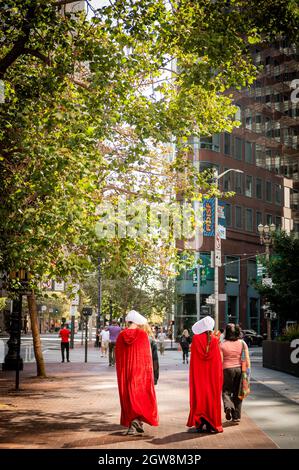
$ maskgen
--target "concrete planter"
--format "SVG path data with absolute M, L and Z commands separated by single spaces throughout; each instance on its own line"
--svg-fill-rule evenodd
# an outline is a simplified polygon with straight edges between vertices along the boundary
M 263 341 L 263 366 L 272 369 L 284 372 L 299 377 L 299 362 L 295 363 L 291 361 L 291 355 L 293 351 L 293 356 L 295 356 L 294 351 L 295 349 L 299 350 L 297 345 L 296 348 L 292 347 L 290 343 L 286 342 L 272 341 Z M 297 358 L 299 357 L 299 353 L 297 353 Z

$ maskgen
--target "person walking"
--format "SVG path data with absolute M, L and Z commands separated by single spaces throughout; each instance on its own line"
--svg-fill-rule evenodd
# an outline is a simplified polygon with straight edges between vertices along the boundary
M 112 320 L 112 325 L 108 326 L 109 336 L 109 366 L 114 366 L 115 364 L 115 347 L 118 336 L 121 331 L 121 327 L 118 324 L 116 320 Z
M 157 336 L 157 338 L 159 345 L 160 356 L 164 355 L 165 350 L 165 346 L 166 334 L 164 332 L 162 327 L 161 327 L 159 332 Z
M 101 331 L 100 335 L 101 349 L 101 357 L 107 357 L 107 355 L 109 344 L 109 340 L 110 334 L 109 336 L 108 326 L 104 326 L 106 327 Z
M 60 330 L 59 332 L 59 336 L 61 339 L 61 349 L 62 361 L 60 362 L 64 363 L 65 361 L 65 350 L 66 352 L 66 356 L 67 362 L 70 362 L 69 355 L 69 339 L 71 332 L 67 327 L 65 323 Z
M 242 399 L 239 398 L 242 376 L 242 364 L 245 369 L 249 379 L 250 375 L 250 367 L 251 367 L 248 347 L 244 340 L 241 339 L 241 330 L 239 326 L 231 323 L 226 326 L 224 341 L 220 345 L 223 358 L 223 372 L 224 376 L 223 389 L 222 393 L 225 415 L 228 421 L 232 420 L 235 423 L 239 423 L 241 418 Z M 242 359 L 242 355 L 244 356 L 244 360 Z
M 189 350 L 191 342 L 191 337 L 190 337 L 188 329 L 184 329 L 184 330 L 179 340 L 179 344 L 180 344 L 183 355 L 183 364 L 185 364 L 185 360 L 188 365 L 189 354 Z
M 144 330 L 148 335 L 149 340 L 151 349 L 153 366 L 154 382 L 155 385 L 157 385 L 159 377 L 159 366 L 158 351 L 157 344 L 156 342 L 154 333 L 151 327 L 150 327 L 147 322 L 145 325 L 141 325 L 140 328 Z
M 190 411 L 187 423 L 187 427 L 195 427 L 194 432 L 203 432 L 218 433 L 223 432 L 221 417 L 221 395 L 223 380 L 222 362 L 221 357 L 218 338 L 214 336 L 212 332 L 215 324 L 214 320 L 208 315 L 193 325 L 192 330 L 194 334 L 191 346 L 191 356 L 189 378 L 190 402 Z
M 151 351 L 147 333 L 137 326 L 144 325 L 148 322 L 141 314 L 133 310 L 126 315 L 127 328 L 120 332 L 116 342 L 115 353 L 117 377 L 121 411 L 120 424 L 128 428 L 126 434 L 131 435 L 137 434 L 141 435 L 144 431 L 143 426 L 143 422 L 153 426 L 158 426 L 158 414 L 154 383 L 153 365 Z

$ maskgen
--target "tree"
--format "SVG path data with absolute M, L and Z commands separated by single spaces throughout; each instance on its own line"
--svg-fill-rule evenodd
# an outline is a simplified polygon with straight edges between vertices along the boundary
M 264 296 L 269 303 L 272 311 L 277 313 L 282 321 L 293 320 L 299 321 L 299 240 L 292 235 L 289 235 L 284 232 L 281 232 L 275 235 L 273 249 L 271 255 L 269 264 L 264 263 L 267 268 L 272 279 L 273 285 L 272 287 L 263 286 L 261 282 L 257 283 L 257 288 L 261 295 Z
M 0 79 L 5 81 L 5 101 L 0 110 L 0 228 L 1 270 L 8 272 L 23 268 L 30 272 L 32 291 L 28 298 L 34 333 L 35 352 L 39 359 L 38 375 L 45 375 L 36 321 L 36 295 L 39 283 L 46 277 L 78 280 L 90 269 L 99 253 L 109 261 L 111 271 L 129 273 L 132 254 L 139 254 L 149 264 L 161 259 L 164 267 L 174 252 L 172 239 L 162 245 L 152 243 L 153 237 L 144 240 L 115 237 L 108 243 L 95 237 L 94 230 L 98 205 L 107 200 L 113 203 L 119 194 L 125 194 L 130 204 L 142 197 L 151 202 L 173 196 L 179 191 L 191 200 L 212 189 L 206 179 L 195 171 L 188 159 L 188 136 L 229 131 L 237 124 L 234 120 L 235 107 L 225 92 L 232 86 L 246 86 L 253 81 L 256 70 L 250 58 L 249 48 L 251 44 L 286 32 L 286 25 L 293 24 L 292 34 L 296 33 L 297 8 L 294 2 L 275 2 L 281 14 L 276 20 L 274 1 L 260 7 L 258 2 L 231 1 L 228 7 L 221 2 L 186 1 L 166 3 L 162 0 L 116 1 L 98 10 L 90 22 L 84 13 L 67 13 L 61 8 L 70 2 L 66 0 L 8 0 L 0 5 L 1 25 Z M 166 158 L 165 144 L 174 141 L 176 145 L 176 158 L 172 161 Z M 177 60 L 178 71 L 168 72 L 172 60 Z M 267 27 L 260 20 L 261 14 L 269 20 Z M 154 257 L 160 247 L 163 255 Z
M 166 316 L 170 316 L 174 299 L 174 279 L 167 276 L 162 276 L 157 267 L 149 266 L 140 263 L 131 267 L 131 271 L 126 276 L 117 274 L 112 277 L 110 272 L 110 278 L 104 278 L 102 281 L 102 316 L 110 319 L 110 301 L 112 304 L 113 318 L 123 319 L 130 309 L 135 309 L 139 311 L 152 322 L 154 317 L 159 317 L 160 321 L 166 320 Z M 82 284 L 82 289 L 85 294 L 90 300 L 95 309 L 98 303 L 98 280 L 96 272 L 93 276 L 88 276 Z

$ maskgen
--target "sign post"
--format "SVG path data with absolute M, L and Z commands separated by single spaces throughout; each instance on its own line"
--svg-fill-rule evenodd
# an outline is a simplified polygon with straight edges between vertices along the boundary
M 92 314 L 92 308 L 90 307 L 84 307 L 82 310 L 82 315 L 84 316 L 85 320 L 85 363 L 87 363 L 88 347 L 88 324 L 89 318 Z

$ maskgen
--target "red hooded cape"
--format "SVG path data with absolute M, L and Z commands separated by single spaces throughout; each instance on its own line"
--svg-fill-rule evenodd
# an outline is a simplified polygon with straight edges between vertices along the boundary
M 199 427 L 202 418 L 209 422 L 213 429 L 219 432 L 223 432 L 221 417 L 221 396 L 223 381 L 223 371 L 218 339 L 212 335 L 208 353 L 207 350 L 208 338 L 206 333 L 194 335 L 192 342 L 189 380 L 190 394 L 190 412 L 187 424 L 190 427 L 194 426 Z
M 153 426 L 158 426 L 158 415 L 156 398 L 154 386 L 152 358 L 149 339 L 145 331 L 138 328 L 134 329 L 126 329 L 121 332 L 117 339 L 115 351 L 117 376 L 121 409 L 121 415 L 120 424 L 124 426 L 129 427 L 132 421 L 137 418 L 146 423 Z

